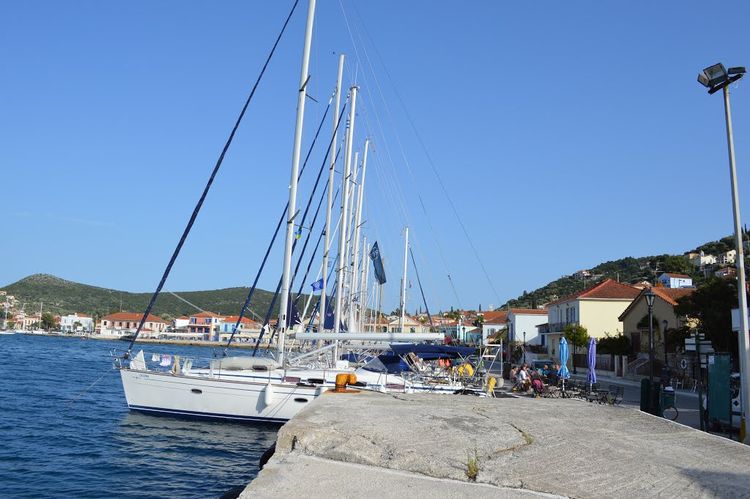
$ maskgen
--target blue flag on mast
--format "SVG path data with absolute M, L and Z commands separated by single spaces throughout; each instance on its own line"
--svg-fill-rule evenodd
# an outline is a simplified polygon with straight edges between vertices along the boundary
M 370 252 L 370 257 L 373 262 L 374 272 L 376 278 L 379 284 L 383 285 L 386 281 L 386 277 L 380 253 L 378 244 L 379 243 L 375 242 Z
M 319 280 L 312 283 L 311 284 L 311 285 L 313 292 L 316 291 L 322 290 L 323 288 L 323 278 L 319 279 Z

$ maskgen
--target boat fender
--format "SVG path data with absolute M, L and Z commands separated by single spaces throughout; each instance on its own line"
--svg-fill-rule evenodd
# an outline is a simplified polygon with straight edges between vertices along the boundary
M 355 374 L 345 373 L 341 373 L 336 375 L 335 382 L 335 387 L 334 392 L 339 393 L 343 393 L 347 392 L 346 387 L 348 385 L 353 385 L 357 383 L 357 378 Z
M 264 389 L 264 403 L 266 406 L 270 406 L 273 402 L 273 397 L 274 395 L 273 388 L 270 382 L 269 382 Z
M 494 377 L 490 377 L 488 381 L 487 388 L 487 394 L 491 396 L 494 396 L 494 389 L 497 382 L 497 379 Z

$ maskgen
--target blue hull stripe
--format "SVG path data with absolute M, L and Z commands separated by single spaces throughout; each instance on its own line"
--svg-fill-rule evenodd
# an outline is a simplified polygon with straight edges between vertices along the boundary
M 275 423 L 286 423 L 289 419 L 248 416 L 233 415 L 217 413 L 199 412 L 195 411 L 166 409 L 135 405 L 128 406 L 131 410 L 149 413 L 154 413 L 175 416 L 182 416 L 209 419 L 248 421 Z

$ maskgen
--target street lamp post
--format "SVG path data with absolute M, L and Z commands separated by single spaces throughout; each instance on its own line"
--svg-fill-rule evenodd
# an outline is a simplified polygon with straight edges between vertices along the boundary
M 653 319 L 653 306 L 655 295 L 650 288 L 644 295 L 647 303 L 648 309 L 649 341 L 649 412 L 654 413 L 654 407 L 653 400 L 654 398 L 653 389 L 654 367 L 654 342 Z
M 726 128 L 729 160 L 736 250 L 736 262 L 738 285 L 738 295 L 740 319 L 739 342 L 739 352 L 741 379 L 740 383 L 742 410 L 740 435 L 745 444 L 750 444 L 750 440 L 746 430 L 746 420 L 750 414 L 750 367 L 749 363 L 750 347 L 748 339 L 748 309 L 744 263 L 744 253 L 735 161 L 729 90 L 729 85 L 743 77 L 746 72 L 745 67 L 733 67 L 725 70 L 723 64 L 719 63 L 704 69 L 698 76 L 698 81 L 707 88 L 709 95 L 723 89 Z
M 661 376 L 661 383 L 663 387 L 671 386 L 671 374 L 668 361 L 667 342 L 667 337 L 668 321 L 663 319 L 662 324 L 662 339 L 664 351 L 664 362 L 662 367 Z
M 523 349 L 523 363 L 526 363 L 526 333 L 524 330 L 523 335 L 524 340 Z

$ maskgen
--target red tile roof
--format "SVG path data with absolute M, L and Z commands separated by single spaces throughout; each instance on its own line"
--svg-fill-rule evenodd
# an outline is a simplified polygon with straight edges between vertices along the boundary
M 675 288 L 653 287 L 651 289 L 655 295 L 672 306 L 677 306 L 677 300 L 685 296 L 692 294 L 695 290 L 695 288 Z M 639 302 L 641 298 L 649 289 L 645 287 L 627 308 L 622 313 L 618 318 L 622 322 L 625 317 L 630 311 Z
M 511 311 L 513 314 L 520 315 L 518 314 L 525 315 L 547 315 L 547 309 L 538 309 L 516 308 L 512 308 Z
M 549 303 L 548 306 L 577 299 L 635 299 L 638 295 L 640 291 L 639 289 L 629 285 L 617 282 L 611 279 L 606 279 L 586 289 Z
M 666 272 L 661 275 L 666 275 L 672 278 L 684 278 L 691 279 L 690 275 L 675 273 L 668 273 Z
M 143 316 L 143 313 L 119 312 L 117 313 L 110 314 L 102 318 L 102 320 L 115 321 L 132 321 L 139 322 Z M 167 324 L 167 321 L 155 315 L 149 314 L 147 318 L 147 322 L 159 322 Z
M 489 311 L 483 313 L 484 323 L 487 324 L 505 324 L 507 321 L 507 311 L 502 310 L 500 311 Z
M 191 315 L 190 317 L 223 317 L 220 315 L 212 312 L 206 311 Z
M 652 290 L 655 294 L 665 301 L 673 306 L 677 304 L 677 300 L 682 297 L 692 294 L 695 290 L 695 288 L 665 288 L 653 287 Z
M 235 315 L 233 316 L 227 316 L 222 320 L 226 323 L 236 323 L 239 317 L 239 316 Z M 242 317 L 241 324 L 252 325 L 260 325 L 257 322 L 250 319 L 246 317 Z

